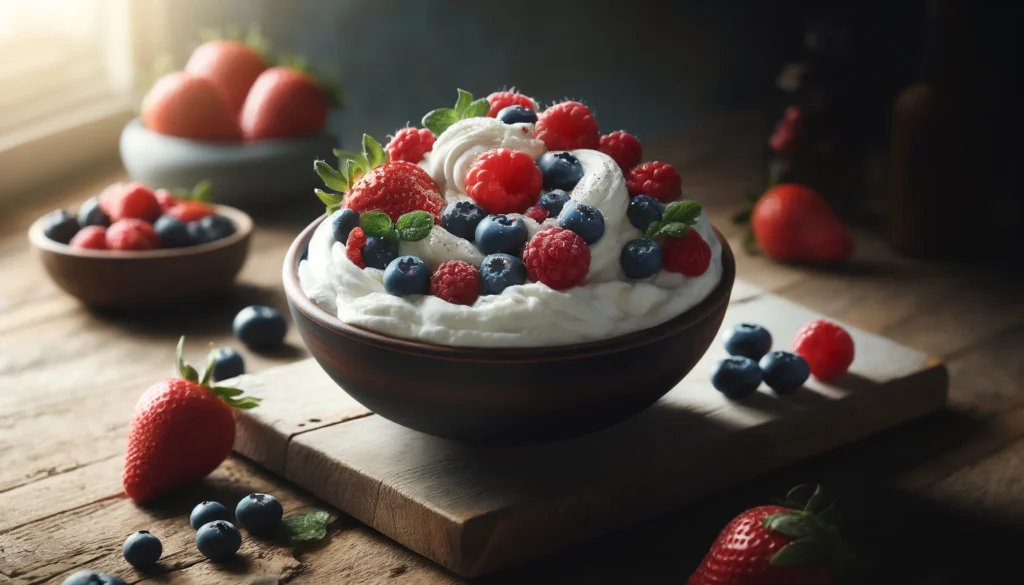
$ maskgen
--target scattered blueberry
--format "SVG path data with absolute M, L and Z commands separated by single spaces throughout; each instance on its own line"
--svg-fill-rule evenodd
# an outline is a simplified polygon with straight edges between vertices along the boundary
M 588 245 L 592 245 L 604 235 L 605 225 L 602 213 L 594 206 L 582 203 L 571 203 L 559 216 L 559 226 L 572 231 L 581 236 Z
M 153 226 L 160 240 L 161 247 L 166 248 L 179 248 L 193 245 L 195 243 L 186 224 L 176 218 L 167 215 L 163 215 L 154 222 Z
M 488 214 L 482 208 L 470 201 L 458 201 L 448 204 L 444 209 L 441 216 L 441 224 L 444 229 L 456 236 L 470 241 L 474 240 L 476 227 Z
M 214 350 L 213 381 L 220 381 L 240 376 L 244 374 L 245 368 L 244 361 L 241 355 L 235 348 L 229 347 L 219 347 Z
M 763 377 L 766 384 L 779 394 L 790 394 L 800 389 L 810 376 L 810 370 L 809 365 L 803 357 L 787 351 L 771 351 L 761 358 L 759 365 L 763 373 Z
M 561 189 L 556 189 L 542 195 L 539 200 L 539 205 L 547 209 L 551 217 L 556 217 L 561 213 L 564 206 L 570 199 L 570 194 Z
M 139 531 L 129 536 L 123 544 L 122 551 L 125 560 L 135 568 L 142 570 L 154 566 L 161 556 L 163 551 L 161 542 L 158 538 L 147 531 Z
M 236 228 L 233 222 L 226 217 L 218 215 L 209 215 L 197 221 L 189 222 L 186 225 L 188 231 L 194 242 L 198 244 L 203 244 L 213 242 L 231 236 L 236 232 Z
M 741 356 L 731 356 L 718 361 L 712 366 L 711 375 L 712 385 L 730 399 L 739 399 L 754 393 L 762 381 L 762 373 L 756 362 L 749 358 Z
M 64 210 L 59 209 L 49 212 L 45 217 L 43 227 L 44 234 L 50 239 L 62 244 L 68 244 L 70 241 L 79 230 L 79 225 L 77 219 Z
M 189 521 L 192 528 L 197 530 L 204 525 L 218 520 L 229 521 L 231 520 L 230 512 L 226 507 L 218 502 L 209 501 L 205 501 L 196 505 L 193 509 L 190 515 Z
M 507 287 L 526 283 L 526 271 L 525 266 L 520 259 L 508 254 L 497 253 L 485 256 L 480 268 L 481 278 L 485 294 L 501 294 Z
M 403 296 L 421 294 L 427 294 L 430 288 L 431 272 L 430 267 L 422 260 L 414 256 L 401 256 L 390 262 L 384 272 L 383 281 L 385 289 L 390 295 Z
M 725 349 L 729 354 L 747 357 L 753 360 L 758 360 L 771 350 L 772 342 L 772 337 L 768 330 L 758 324 L 741 323 L 736 325 L 726 333 L 724 341 Z
M 515 255 L 521 251 L 528 238 L 527 226 L 521 217 L 513 215 L 491 215 L 483 219 L 478 225 L 475 232 L 475 241 L 479 249 L 485 254 L 492 254 L 503 253 Z
M 272 495 L 256 493 L 244 497 L 238 504 L 235 511 L 236 518 L 239 524 L 252 534 L 263 537 L 275 535 L 282 519 L 283 513 L 283 508 L 280 502 Z
M 271 307 L 263 306 L 250 306 L 241 310 L 235 317 L 233 323 L 233 333 L 244 344 L 252 350 L 265 350 L 274 349 L 282 345 L 287 329 L 287 323 L 279 311 Z
M 661 221 L 663 216 L 662 208 L 659 202 L 654 198 L 644 194 L 640 194 L 630 200 L 627 210 L 627 217 L 632 225 L 644 233 L 650 225 L 656 221 Z
M 538 160 L 537 164 L 542 173 L 544 189 L 562 189 L 570 192 L 584 176 L 583 166 L 575 156 L 567 152 L 545 152 Z
M 497 113 L 497 119 L 506 124 L 525 123 L 535 123 L 538 118 L 536 112 L 528 108 L 517 105 L 512 105 L 504 108 Z
M 392 260 L 398 257 L 399 253 L 399 246 L 396 242 L 392 242 L 385 239 L 371 236 L 367 238 L 362 250 L 363 258 L 367 267 L 384 270 Z
M 94 225 L 105 227 L 109 226 L 111 222 L 109 216 L 99 207 L 99 197 L 95 196 L 86 200 L 79 208 L 77 218 L 80 227 L 84 227 Z
M 228 560 L 237 552 L 241 545 L 242 539 L 240 532 L 234 525 L 227 521 L 219 520 L 202 525 L 196 533 L 196 545 L 201 554 L 212 561 L 217 562 Z
M 660 271 L 662 267 L 662 250 L 660 245 L 655 241 L 646 237 L 641 237 L 628 242 L 623 248 L 620 255 L 620 264 L 626 276 L 632 279 L 641 279 L 650 277 Z
M 351 231 L 355 228 L 359 226 L 359 214 L 354 210 L 347 208 L 336 210 L 331 216 L 332 228 L 335 241 L 345 244 Z
M 92 570 L 80 570 L 67 577 L 60 585 L 126 585 L 122 579 L 100 572 Z

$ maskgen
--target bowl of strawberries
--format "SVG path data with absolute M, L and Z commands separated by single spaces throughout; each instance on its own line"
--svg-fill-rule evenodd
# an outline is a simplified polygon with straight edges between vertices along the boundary
M 144 309 L 206 299 L 229 288 L 247 259 L 253 222 L 247 214 L 235 208 L 209 203 L 210 182 L 201 182 L 189 191 L 153 190 L 138 181 L 110 185 L 99 194 L 86 200 L 75 210 L 56 209 L 37 219 L 29 229 L 29 240 L 48 274 L 57 286 L 86 305 L 100 309 Z
M 324 129 L 331 109 L 341 104 L 341 92 L 313 72 L 302 59 L 275 57 L 259 43 L 227 39 L 206 41 L 193 52 L 183 69 L 159 77 L 142 100 L 140 116 L 125 126 L 120 139 L 120 151 L 123 164 L 133 179 L 155 187 L 193 184 L 208 178 L 218 186 L 218 202 L 244 207 L 284 205 L 298 195 L 306 195 L 316 186 L 307 161 L 327 158 L 338 145 L 338 138 Z

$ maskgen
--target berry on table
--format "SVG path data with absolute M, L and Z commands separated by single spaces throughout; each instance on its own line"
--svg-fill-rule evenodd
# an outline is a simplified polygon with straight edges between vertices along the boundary
M 760 359 L 759 366 L 762 370 L 765 383 L 778 394 L 790 394 L 800 389 L 807 380 L 810 374 L 809 364 L 800 356 L 787 351 L 778 350 L 766 354 Z
M 558 227 L 549 227 L 537 233 L 527 244 L 523 252 L 523 262 L 526 266 L 528 278 L 536 282 L 540 282 L 556 290 L 566 290 L 582 282 L 589 272 L 591 257 L 590 250 L 583 238 L 569 230 Z
M 280 502 L 272 495 L 259 493 L 254 493 L 243 498 L 236 507 L 235 514 L 238 524 L 254 535 L 262 537 L 271 536 L 275 534 L 281 522 L 283 514 L 283 508 Z
M 145 221 L 138 219 L 121 219 L 113 223 L 106 231 L 106 248 L 113 250 L 139 251 L 156 249 L 160 247 L 160 240 L 153 226 Z
M 212 501 L 203 501 L 195 506 L 190 515 L 189 521 L 192 528 L 197 530 L 204 525 L 218 520 L 227 521 L 231 520 L 230 512 L 226 507 L 218 502 Z
M 742 356 L 755 360 L 759 360 L 771 350 L 773 340 L 769 331 L 761 325 L 749 323 L 739 323 L 732 327 L 724 336 L 724 347 L 729 354 Z
M 690 228 L 683 237 L 666 237 L 662 245 L 663 251 L 663 264 L 666 271 L 677 273 L 690 277 L 696 277 L 702 275 L 708 270 L 711 260 L 711 250 L 708 244 L 695 229 Z
M 137 219 L 152 223 L 164 212 L 151 189 L 140 183 L 136 182 L 105 190 L 100 196 L 100 206 L 113 223 L 123 219 Z
M 558 216 L 561 212 L 564 206 L 571 198 L 568 192 L 561 189 L 556 189 L 543 194 L 538 201 L 538 205 L 545 207 L 548 211 L 550 216 Z
M 711 381 L 713 386 L 727 397 L 731 399 L 740 399 L 754 393 L 762 381 L 762 372 L 755 361 L 743 356 L 731 356 L 715 362 L 711 370 Z
M 396 296 L 421 295 L 427 294 L 430 287 L 431 279 L 430 267 L 421 259 L 410 255 L 398 257 L 391 261 L 384 270 L 383 283 L 386 291 L 390 294 Z
M 62 209 L 57 209 L 47 214 L 44 220 L 43 231 L 47 238 L 62 244 L 68 244 L 71 240 L 79 231 L 79 223 L 76 217 L 72 216 L 66 211 Z
M 597 149 L 599 145 L 599 129 L 595 118 L 586 106 L 578 102 L 566 101 L 549 107 L 539 115 L 535 130 L 535 137 L 544 142 L 548 150 L 552 151 L 582 149 Z
M 429 129 L 408 127 L 399 130 L 385 147 L 391 161 L 404 161 L 416 164 L 423 160 L 426 153 L 432 150 L 436 138 Z
M 367 267 L 383 270 L 399 255 L 399 247 L 398 243 L 382 238 L 371 236 L 367 238 L 362 250 L 362 256 Z
M 498 120 L 506 124 L 527 123 L 535 123 L 538 118 L 536 112 L 531 108 L 525 107 L 521 105 L 512 105 L 504 108 L 498 112 L 496 116 Z
M 338 242 L 345 244 L 352 230 L 359 226 L 359 213 L 349 208 L 344 208 L 335 211 L 331 216 L 331 222 L 334 239 Z
M 362 254 L 362 250 L 367 240 L 365 235 L 361 228 L 355 227 L 350 233 L 346 242 L 346 256 L 351 262 L 360 268 L 364 269 L 367 267 Z
M 232 523 L 222 520 L 217 520 L 201 526 L 197 531 L 195 540 L 197 548 L 203 556 L 214 562 L 221 562 L 232 558 L 241 546 L 242 539 L 239 531 Z
M 662 266 L 662 251 L 660 245 L 655 241 L 646 237 L 641 237 L 628 242 L 623 248 L 620 254 L 620 265 L 627 278 L 636 279 L 648 278 L 661 270 Z
M 826 382 L 837 379 L 847 372 L 855 357 L 855 348 L 853 339 L 847 331 L 836 323 L 822 319 L 807 323 L 797 334 L 793 344 L 793 350 L 807 361 L 812 375 L 819 380 Z
M 536 102 L 527 96 L 513 90 L 511 91 L 502 91 L 490 93 L 486 98 L 490 105 L 488 116 L 493 118 L 497 116 L 500 111 L 510 106 L 520 106 L 534 111 L 537 109 Z
M 642 160 L 642 148 L 639 141 L 633 136 L 620 130 L 601 136 L 598 150 L 612 158 L 617 163 L 625 174 Z
M 536 163 L 543 177 L 543 188 L 548 189 L 555 189 L 570 191 L 577 185 L 584 175 L 584 169 L 577 157 L 568 152 L 549 152 L 543 153 Z
M 197 244 L 204 244 L 214 242 L 228 237 L 232 235 L 236 232 L 236 228 L 233 222 L 225 216 L 217 215 L 211 215 L 203 218 L 198 221 L 188 222 L 186 225 L 190 235 Z
M 153 228 L 157 235 L 162 248 L 178 248 L 194 245 L 194 242 L 186 224 L 175 218 L 167 215 L 163 215 L 153 223 Z
M 288 328 L 287 323 L 279 311 L 271 307 L 254 305 L 242 309 L 235 317 L 233 321 L 233 333 L 244 345 L 254 350 L 268 350 L 275 349 L 281 346 Z
M 644 194 L 640 194 L 630 199 L 627 209 L 627 216 L 631 224 L 642 232 L 646 232 L 649 226 L 656 221 L 661 221 L 663 217 L 663 210 L 660 203 L 652 197 Z
M 213 352 L 214 365 L 213 366 L 213 380 L 218 382 L 243 375 L 245 371 L 244 360 L 239 352 L 235 348 L 229 347 L 218 347 Z
M 62 581 L 61 585 L 126 585 L 125 581 L 119 578 L 100 572 L 93 570 L 81 570 L 74 573 Z
M 526 268 L 520 259 L 510 254 L 499 253 L 486 256 L 481 264 L 480 271 L 484 293 L 490 295 L 500 294 L 510 286 L 520 285 L 526 283 Z
M 125 541 L 122 548 L 122 553 L 125 560 L 135 568 L 141 570 L 149 568 L 156 564 L 161 556 L 163 551 L 161 542 L 158 538 L 147 531 L 139 531 L 129 536 Z
M 630 196 L 634 197 L 640 194 L 646 194 L 664 203 L 668 203 L 680 199 L 682 195 L 682 189 L 681 178 L 672 165 L 662 162 L 655 161 L 642 164 L 631 169 L 627 178 L 627 188 Z
M 111 222 L 110 219 L 100 206 L 99 196 L 95 196 L 86 200 L 79 208 L 77 217 L 79 225 L 83 227 L 91 225 L 97 225 L 105 227 L 109 226 Z
M 544 207 L 539 204 L 528 209 L 524 215 L 539 223 L 542 223 L 549 218 L 550 212 Z
M 480 294 L 481 278 L 477 269 L 471 265 L 461 260 L 453 260 L 441 264 L 430 278 L 429 287 L 430 294 L 450 303 L 470 306 L 475 303 Z
M 163 213 L 186 223 L 194 221 L 198 221 L 206 217 L 214 214 L 213 208 L 206 203 L 199 201 L 183 201 L 167 210 Z
M 88 226 L 78 231 L 68 244 L 73 248 L 103 250 L 107 249 L 106 242 L 106 228 L 99 226 Z
M 559 226 L 572 231 L 581 236 L 588 245 L 594 244 L 604 235 L 605 225 L 603 216 L 599 209 L 591 205 L 582 203 L 571 203 L 561 214 L 559 220 Z
M 478 225 L 488 214 L 483 208 L 470 201 L 457 201 L 447 205 L 441 213 L 441 226 L 450 233 L 465 240 L 473 241 L 475 237 L 475 231 Z
M 466 194 L 490 214 L 521 213 L 536 203 L 542 186 L 542 177 L 541 172 L 530 155 L 523 152 L 505 148 L 500 148 L 482 153 L 470 167 L 466 179 Z
M 514 215 L 491 215 L 483 219 L 478 225 L 475 232 L 475 241 L 478 248 L 485 254 L 505 253 L 515 255 L 519 254 L 528 238 L 528 232 L 525 223 L 522 218 Z

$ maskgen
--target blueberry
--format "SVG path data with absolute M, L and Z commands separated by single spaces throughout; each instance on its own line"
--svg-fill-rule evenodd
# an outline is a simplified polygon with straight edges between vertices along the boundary
M 623 248 L 620 255 L 620 264 L 626 276 L 632 279 L 641 279 L 650 277 L 660 271 L 662 267 L 662 250 L 660 245 L 655 241 L 646 237 L 641 237 L 628 242 Z
M 237 504 L 235 512 L 236 518 L 239 524 L 252 534 L 263 537 L 275 535 L 282 519 L 283 513 L 283 508 L 280 502 L 272 495 L 256 493 L 245 497 Z
M 68 244 L 80 228 L 77 219 L 62 209 L 59 209 L 49 212 L 45 217 L 43 227 L 44 234 L 50 239 L 62 244 Z
M 122 579 L 100 572 L 92 570 L 80 570 L 67 577 L 60 585 L 126 585 Z
M 226 507 L 218 502 L 209 501 L 205 501 L 196 505 L 193 509 L 190 515 L 189 521 L 192 528 L 197 530 L 204 525 L 218 520 L 227 521 L 231 520 L 230 512 Z
M 415 256 L 408 255 L 399 257 L 389 263 L 383 274 L 383 283 L 386 291 L 390 294 L 396 296 L 419 295 L 427 294 L 429 290 L 431 275 L 430 267 L 423 261 Z
M 163 215 L 154 222 L 153 226 L 160 240 L 161 247 L 166 248 L 179 248 L 196 244 L 186 224 L 176 218 L 167 215 Z
M 231 236 L 236 232 L 236 228 L 233 222 L 229 219 L 223 216 L 217 215 L 209 215 L 197 221 L 187 223 L 187 230 L 197 244 L 203 244 L 213 242 Z
M 748 396 L 756 391 L 762 380 L 762 373 L 756 362 L 749 358 L 741 356 L 732 356 L 718 361 L 711 368 L 711 379 L 712 385 L 730 399 L 738 399 Z
M 282 345 L 288 327 L 287 323 L 279 311 L 271 307 L 263 306 L 250 306 L 241 310 L 235 317 L 233 323 L 233 333 L 244 344 L 252 350 L 265 350 L 274 349 Z
M 810 376 L 810 367 L 804 358 L 796 354 L 786 351 L 772 351 L 760 359 L 759 366 L 763 373 L 763 377 L 766 384 L 779 394 L 790 394 L 800 389 Z
M 129 536 L 123 544 L 122 551 L 125 560 L 135 568 L 140 570 L 149 568 L 156 564 L 163 552 L 162 545 L 159 539 L 147 531 L 139 531 Z
M 525 123 L 535 123 L 538 118 L 536 112 L 528 108 L 518 105 L 512 105 L 504 108 L 497 113 L 497 119 L 506 124 Z
M 526 269 L 521 260 L 512 255 L 501 253 L 497 253 L 486 256 L 480 266 L 481 279 L 483 283 L 484 294 L 501 294 L 507 287 L 526 283 Z
M 196 545 L 201 554 L 212 561 L 217 562 L 228 560 L 237 552 L 241 545 L 242 539 L 240 532 L 234 525 L 227 521 L 219 520 L 202 525 L 196 533 Z
M 240 376 L 244 374 L 245 368 L 244 361 L 241 355 L 235 348 L 229 347 L 215 348 L 214 354 L 213 381 L 220 381 Z
M 570 195 L 565 191 L 560 189 L 556 189 L 542 195 L 539 200 L 539 205 L 547 209 L 551 217 L 556 217 L 561 213 L 564 206 L 570 199 Z
M 582 203 L 571 203 L 561 214 L 559 218 L 559 226 L 572 231 L 579 235 L 588 245 L 592 245 L 604 235 L 605 228 L 603 215 L 596 207 Z
M 335 211 L 331 216 L 331 221 L 334 238 L 337 242 L 345 244 L 351 231 L 355 228 L 359 226 L 359 214 L 354 210 L 345 208 Z
M 367 267 L 384 270 L 399 254 L 399 247 L 397 243 L 389 241 L 385 239 L 376 237 L 368 237 L 364 245 L 362 251 L 364 261 Z
M 444 229 L 456 236 L 470 241 L 474 240 L 476 227 L 488 214 L 479 206 L 469 201 L 457 201 L 447 205 L 441 214 L 441 224 Z
M 85 201 L 79 208 L 77 218 L 80 227 L 84 227 L 92 225 L 96 225 L 104 227 L 108 227 L 111 222 L 109 216 L 99 207 L 99 196 L 94 196 Z
M 725 349 L 729 354 L 747 357 L 753 360 L 758 360 L 771 350 L 772 342 L 772 337 L 768 330 L 758 324 L 741 323 L 736 325 L 725 334 L 724 343 Z
M 475 232 L 475 240 L 478 248 L 485 254 L 505 253 L 515 255 L 521 251 L 528 238 L 527 226 L 521 217 L 513 215 L 492 215 L 483 219 L 478 225 Z
M 584 176 L 583 166 L 575 156 L 567 152 L 546 152 L 538 159 L 537 164 L 542 173 L 544 189 L 562 189 L 570 192 Z
M 663 216 L 663 211 L 659 202 L 654 198 L 644 194 L 640 194 L 630 200 L 627 210 L 627 217 L 632 225 L 644 233 L 650 225 L 656 221 L 661 221 Z

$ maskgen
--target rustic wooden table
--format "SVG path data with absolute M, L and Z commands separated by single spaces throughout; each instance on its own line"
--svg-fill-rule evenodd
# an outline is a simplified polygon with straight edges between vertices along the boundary
M 189 335 L 189 355 L 198 359 L 208 341 L 231 345 L 230 320 L 239 308 L 257 302 L 285 307 L 278 280 L 285 247 L 317 207 L 262 220 L 237 290 L 221 302 L 147 316 L 105 316 L 86 310 L 51 284 L 28 248 L 24 230 L 37 215 L 59 204 L 71 207 L 121 175 L 115 172 L 59 190 L 55 197 L 3 210 L 0 227 L 0 583 L 57 583 L 74 569 L 95 568 L 123 576 L 130 583 L 461 583 L 459 579 L 346 517 L 338 517 L 328 543 L 302 554 L 248 539 L 238 560 L 222 567 L 208 563 L 190 544 L 193 535 L 185 516 L 198 499 L 232 500 L 252 491 L 274 492 L 290 511 L 324 505 L 238 457 L 228 460 L 203 484 L 147 507 L 134 506 L 121 492 L 120 473 L 127 426 L 135 399 L 151 383 L 168 373 L 178 335 Z M 483 583 L 632 583 L 683 582 L 726 519 L 744 507 L 761 503 L 798 483 L 821 482 L 829 486 L 847 513 L 847 529 L 876 583 L 1019 583 L 1024 571 L 1015 560 L 1024 525 L 1024 288 L 1014 273 L 899 259 L 875 235 L 860 232 L 855 263 L 842 270 L 827 273 L 776 265 L 756 256 L 738 254 L 739 276 L 809 307 L 946 359 L 952 379 L 948 410 L 720 494 L 707 501 L 512 571 L 479 580 Z M 662 144 L 648 145 L 648 153 L 679 164 L 691 195 L 706 203 L 713 220 L 740 250 L 741 232 L 727 220 L 741 205 L 742 193 L 758 185 L 759 142 L 743 140 L 749 120 L 738 117 L 698 127 Z M 156 574 L 134 572 L 121 557 L 121 545 L 127 533 L 149 528 L 181 551 L 164 558 Z M 250 373 L 308 356 L 293 330 L 286 350 L 267 357 L 244 352 Z

